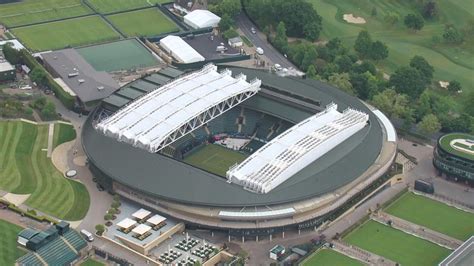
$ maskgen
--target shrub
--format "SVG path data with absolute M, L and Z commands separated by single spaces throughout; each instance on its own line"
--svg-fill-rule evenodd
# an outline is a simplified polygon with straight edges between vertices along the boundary
M 121 203 L 117 201 L 114 201 L 111 205 L 111 207 L 116 209 L 121 206 Z
M 108 213 L 104 215 L 104 220 L 107 220 L 108 221 L 113 219 L 113 215 Z
M 102 224 L 97 224 L 95 227 L 96 232 L 98 235 L 102 235 L 105 230 L 105 226 Z

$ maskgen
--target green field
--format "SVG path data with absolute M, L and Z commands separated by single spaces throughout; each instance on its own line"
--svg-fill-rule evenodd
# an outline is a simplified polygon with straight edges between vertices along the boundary
M 436 265 L 452 252 L 451 251 L 432 243 L 414 236 L 405 233 L 374 221 L 370 220 L 350 233 L 344 238 L 346 242 L 366 250 L 382 256 L 406 266 L 409 265 L 419 266 L 426 265 Z
M 17 235 L 23 228 L 0 219 L 0 265 L 14 265 L 15 261 L 20 257 L 26 253 L 17 247 L 17 242 L 16 244 Z
M 78 16 L 92 13 L 92 10 L 81 4 L 81 0 L 24 0 L 14 3 L 0 4 L 0 23 L 4 24 L 9 27 L 19 26 L 34 23 L 49 21 L 53 20 Z
M 88 192 L 84 185 L 78 182 L 67 179 L 63 177 L 62 173 L 58 172 L 47 156 L 48 137 L 49 125 L 36 125 L 24 122 L 14 121 L 0 122 L 0 188 L 13 193 L 22 194 L 32 194 L 25 203 L 29 206 L 38 210 L 52 215 L 58 218 L 68 220 L 78 220 L 84 217 L 87 212 L 90 201 Z M 56 144 L 61 144 L 58 140 Z
M 147 36 L 145 37 L 155 36 L 164 33 L 171 32 L 179 30 L 176 24 L 173 22 L 156 8 L 147 9 L 123 13 L 107 16 L 108 19 L 123 33 L 128 36 L 140 36 L 138 37 Z
M 98 12 L 105 14 L 114 12 L 127 10 L 144 7 L 150 6 L 158 3 L 162 3 L 171 2 L 168 0 L 87 0 Z
M 358 261 L 335 251 L 328 249 L 321 249 L 313 254 L 305 260 L 303 261 L 302 265 L 305 266 L 339 266 L 337 265 L 344 266 L 360 266 L 365 265 Z
M 90 258 L 87 259 L 87 260 L 80 264 L 80 266 L 103 266 L 104 264 L 100 262 Z
M 106 71 L 108 72 L 122 70 L 127 70 L 152 66 L 157 65 L 159 62 L 140 42 L 134 39 L 128 39 L 130 40 L 125 40 L 109 43 L 77 49 L 78 53 L 82 55 L 86 61 L 92 65 L 97 71 Z
M 348 47 L 352 47 L 359 32 L 364 29 L 369 31 L 373 39 L 380 40 L 386 43 L 389 48 L 389 57 L 377 66 L 388 73 L 392 73 L 397 67 L 408 64 L 410 59 L 416 55 L 424 56 L 435 69 L 434 80 L 458 80 L 466 91 L 474 88 L 474 41 L 470 40 L 459 46 L 432 43 L 433 35 L 441 36 L 446 24 L 454 24 L 459 28 L 464 27 L 468 21 L 474 19 L 474 5 L 472 1 L 466 0 L 455 1 L 443 0 L 438 1 L 440 15 L 438 20 L 432 21 L 425 21 L 425 26 L 419 33 L 408 30 L 403 24 L 403 16 L 415 12 L 415 8 L 406 1 L 347 0 L 309 0 L 323 19 L 323 30 L 322 35 L 323 39 L 338 37 L 344 41 Z M 341 16 L 347 13 L 351 13 L 365 18 L 368 23 L 360 25 L 350 24 L 344 21 Z M 384 17 L 389 12 L 394 12 L 400 15 L 399 22 L 392 26 L 384 22 Z M 371 17 L 371 11 L 374 6 L 377 10 L 377 17 Z
M 195 150 L 189 155 L 185 157 L 184 162 L 188 163 L 197 167 L 218 175 L 225 177 L 226 173 L 230 166 L 243 161 L 247 156 L 241 153 L 226 148 L 219 145 L 213 144 L 209 144 Z
M 426 227 L 439 232 L 464 241 L 474 234 L 474 214 L 463 211 L 431 199 L 411 193 L 406 193 L 388 207 L 386 211 L 390 214 L 406 220 Z
M 29 48 L 34 51 L 41 51 L 58 49 L 102 42 L 120 38 L 119 34 L 108 25 L 98 16 L 89 16 L 81 18 L 64 20 L 59 22 L 55 22 L 12 29 L 13 33 Z
M 56 123 L 54 128 L 53 143 L 53 149 L 58 146 L 58 145 L 75 139 L 76 137 L 76 133 L 73 126 L 68 124 L 58 123 Z

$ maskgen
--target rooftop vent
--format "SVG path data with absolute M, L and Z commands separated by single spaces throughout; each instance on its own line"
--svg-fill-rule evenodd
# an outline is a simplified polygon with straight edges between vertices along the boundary
M 70 78 L 78 76 L 80 74 L 77 72 L 72 72 L 74 73 L 69 73 L 68 76 Z
M 81 84 L 85 82 L 85 80 L 83 79 L 78 79 L 78 82 Z
M 97 89 L 98 91 L 102 91 L 104 88 L 104 86 L 98 86 Z

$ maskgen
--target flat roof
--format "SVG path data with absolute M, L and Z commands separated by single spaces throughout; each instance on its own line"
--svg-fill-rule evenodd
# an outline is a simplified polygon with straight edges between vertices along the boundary
M 325 110 L 314 115 L 293 126 L 266 144 L 242 162 L 229 170 L 226 174 L 229 182 L 234 182 L 252 191 L 259 193 L 267 193 L 272 190 L 308 165 L 316 160 L 364 127 L 368 119 L 368 114 L 351 109 L 346 109 L 343 113 L 337 112 L 337 104 L 330 104 Z
M 199 205 L 212 206 L 238 207 L 243 206 L 261 206 L 298 201 L 322 195 L 341 187 L 353 181 L 367 170 L 377 158 L 381 150 L 384 141 L 382 127 L 377 118 L 369 108 L 357 98 L 327 84 L 315 80 L 287 77 L 280 77 L 265 71 L 234 67 L 230 67 L 234 73 L 243 73 L 249 78 L 259 78 L 266 87 L 275 87 L 284 92 L 320 101 L 322 107 L 333 102 L 337 104 L 340 111 L 350 107 L 369 114 L 369 125 L 358 132 L 267 194 L 258 194 L 245 190 L 235 184 L 230 184 L 223 178 L 161 154 L 153 154 L 105 136 L 96 131 L 91 124 L 93 116 L 89 116 L 88 121 L 84 124 L 82 133 L 83 145 L 90 162 L 115 181 L 132 188 L 140 193 L 176 202 Z M 295 117 L 284 110 L 269 110 L 278 117 L 285 120 L 290 118 L 302 120 L 312 115 L 309 113 L 301 113 L 299 117 Z M 260 110 L 259 101 L 255 101 L 252 106 L 246 104 L 246 108 Z M 255 97 L 260 97 L 258 93 Z
M 234 97 L 242 95 L 242 99 L 250 97 L 249 93 L 255 94 L 260 88 L 260 80 L 254 80 L 247 82 L 244 74 L 233 78 L 230 71 L 217 72 L 217 67 L 213 65 L 206 65 L 200 70 L 175 80 L 143 96 L 127 105 L 97 125 L 96 129 L 108 136 L 154 153 L 171 144 L 170 139 L 175 136 L 175 132 L 180 129 L 187 123 L 205 112 Z M 216 117 L 203 116 L 206 122 Z M 175 137 L 172 142 L 180 137 Z
M 8 43 L 12 44 L 12 48 L 13 48 L 19 51 L 19 50 L 24 49 L 26 48 L 16 39 L 12 39 L 10 40 L 6 40 L 0 41 L 0 46 L 4 46 L 7 42 Z
M 178 61 L 184 63 L 191 63 L 203 61 L 206 59 L 201 55 L 193 48 L 182 39 L 181 37 L 177 36 L 170 35 L 161 39 L 159 43 L 162 48 L 166 51 L 174 58 Z
M 451 253 L 448 257 L 446 257 L 443 261 L 439 263 L 439 266 L 470 266 L 474 265 L 474 236 L 472 236 L 468 239 Z
M 5 61 L 0 61 L 0 72 L 3 72 L 15 70 L 15 69 L 8 61 L 4 60 Z
M 65 49 L 57 51 L 41 54 L 42 58 L 67 85 L 80 98 L 82 102 L 88 102 L 105 98 L 111 94 L 120 87 L 118 83 L 108 73 L 96 71 L 75 49 Z

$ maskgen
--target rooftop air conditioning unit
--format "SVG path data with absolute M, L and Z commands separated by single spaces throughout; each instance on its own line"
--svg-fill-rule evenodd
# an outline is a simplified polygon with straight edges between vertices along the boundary
M 77 72 L 72 72 L 74 73 L 69 73 L 68 76 L 70 78 L 78 76 L 80 74 Z
M 78 82 L 81 84 L 85 82 L 85 80 L 83 79 L 78 79 Z
M 104 86 L 98 86 L 97 89 L 98 91 L 102 91 L 104 88 Z

